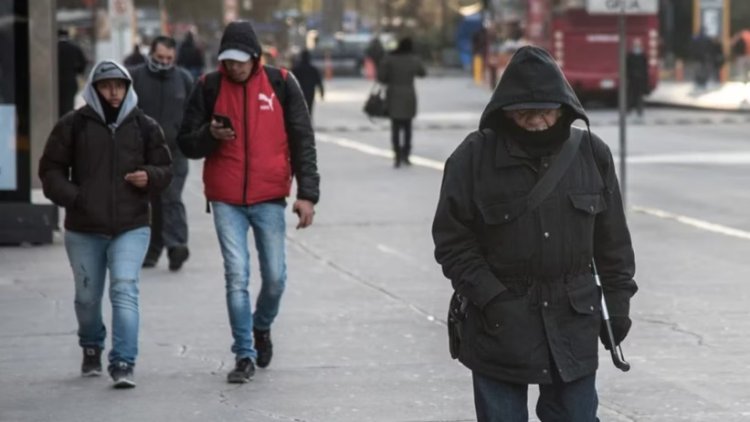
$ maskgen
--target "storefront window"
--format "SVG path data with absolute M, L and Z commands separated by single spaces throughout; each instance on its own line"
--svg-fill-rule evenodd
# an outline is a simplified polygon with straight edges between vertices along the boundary
M 0 0 L 0 200 L 28 202 L 29 190 L 29 140 L 28 49 L 28 6 L 25 0 Z

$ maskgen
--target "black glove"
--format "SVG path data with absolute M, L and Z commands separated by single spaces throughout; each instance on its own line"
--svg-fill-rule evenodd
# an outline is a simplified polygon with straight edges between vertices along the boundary
M 610 324 L 612 328 L 615 346 L 619 345 L 626 337 L 632 324 L 630 318 L 625 316 L 610 316 Z M 610 345 L 605 322 L 603 320 L 600 331 L 600 339 L 606 350 L 610 350 Z

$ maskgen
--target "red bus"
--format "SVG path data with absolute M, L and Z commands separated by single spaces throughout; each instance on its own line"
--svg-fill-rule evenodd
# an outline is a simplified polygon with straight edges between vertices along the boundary
M 592 15 L 587 13 L 584 0 L 529 0 L 529 20 L 544 21 L 545 30 L 539 31 L 539 24 L 535 33 L 526 35 L 531 42 L 546 48 L 553 54 L 569 82 L 581 98 L 589 98 L 593 97 L 611 99 L 616 98 L 619 84 L 619 68 L 618 49 L 619 43 L 617 15 Z M 626 20 L 627 41 L 626 46 L 629 52 L 635 39 L 640 39 L 648 61 L 649 75 L 649 92 L 655 88 L 658 80 L 658 14 L 647 15 L 627 15 Z M 534 29 L 533 24 L 526 27 Z

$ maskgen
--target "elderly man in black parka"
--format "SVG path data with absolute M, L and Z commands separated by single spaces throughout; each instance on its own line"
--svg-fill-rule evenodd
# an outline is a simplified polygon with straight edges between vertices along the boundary
M 602 324 L 600 294 L 592 274 L 593 261 L 600 274 L 617 344 L 624 339 L 630 327 L 629 302 L 636 290 L 634 257 L 611 153 L 604 142 L 589 131 L 570 126 L 578 118 L 588 124 L 586 113 L 555 61 L 543 48 L 523 47 L 515 53 L 480 120 L 480 130 L 470 134 L 448 159 L 433 227 L 435 255 L 457 293 L 468 300 L 457 358 L 473 372 L 475 403 L 478 421 L 528 421 L 527 394 L 528 384 L 539 384 L 540 396 L 535 410 L 541 421 L 596 422 L 597 401 L 595 374 L 598 364 L 597 338 Z M 561 155 L 565 144 L 571 142 L 570 159 L 550 193 L 534 207 L 528 200 L 528 194 Z

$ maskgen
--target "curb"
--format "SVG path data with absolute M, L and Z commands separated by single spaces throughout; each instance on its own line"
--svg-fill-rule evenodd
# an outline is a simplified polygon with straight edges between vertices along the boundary
M 627 126 L 678 126 L 701 125 L 724 124 L 729 125 L 746 124 L 750 123 L 750 113 L 737 113 L 737 116 L 730 116 L 718 118 L 703 117 L 695 118 L 674 118 L 670 119 L 660 118 L 627 121 Z M 373 124 L 375 125 L 345 126 L 317 126 L 314 128 L 315 132 L 326 133 L 376 132 L 381 132 L 390 131 L 390 125 Z M 459 123 L 443 124 L 437 123 L 426 123 L 422 124 L 415 124 L 412 130 L 429 131 L 454 130 L 465 130 L 472 131 L 477 129 L 477 123 Z M 619 119 L 613 119 L 609 120 L 591 120 L 591 127 L 604 126 L 619 126 Z

